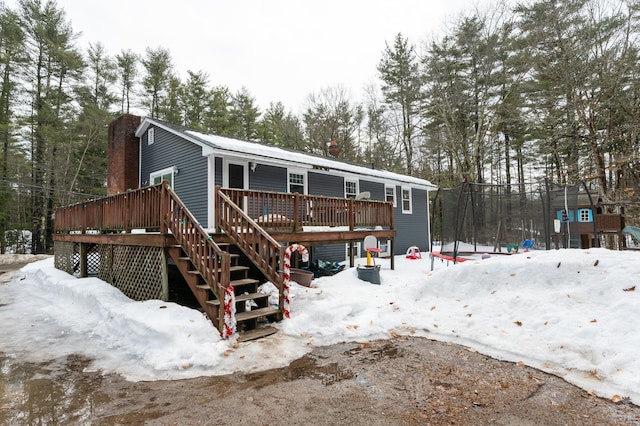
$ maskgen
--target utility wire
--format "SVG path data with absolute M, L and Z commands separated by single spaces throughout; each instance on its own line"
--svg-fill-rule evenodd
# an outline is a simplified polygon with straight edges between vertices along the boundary
M 12 185 L 41 190 L 53 192 L 60 194 L 69 195 L 87 198 L 101 198 L 105 195 L 100 195 L 81 193 L 82 192 L 69 191 L 52 187 L 48 187 L 30 184 L 18 182 L 9 181 L 3 178 L 0 182 L 1 183 L 11 186 Z

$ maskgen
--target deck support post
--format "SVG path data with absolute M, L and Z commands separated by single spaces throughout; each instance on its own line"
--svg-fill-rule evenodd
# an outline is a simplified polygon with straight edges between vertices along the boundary
M 393 237 L 390 241 L 390 251 L 391 255 L 390 260 L 390 266 L 391 270 L 395 270 L 395 245 Z
M 169 294 L 168 271 L 168 262 L 167 249 L 162 247 L 161 252 L 161 256 L 162 260 L 161 265 L 162 270 L 161 271 L 161 293 L 162 291 L 161 300 L 166 302 L 169 301 Z
M 79 268 L 80 266 L 79 277 L 84 278 L 88 276 L 88 263 L 87 258 L 89 243 L 79 243 Z
M 349 255 L 350 267 L 353 268 L 354 266 L 354 249 L 355 247 L 354 242 L 355 241 L 351 240 L 349 242 L 349 251 L 350 257 Z

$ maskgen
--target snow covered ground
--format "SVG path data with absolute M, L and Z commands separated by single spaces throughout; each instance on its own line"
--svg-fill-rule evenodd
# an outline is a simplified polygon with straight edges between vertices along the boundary
M 78 279 L 54 268 L 52 258 L 35 262 L 14 273 L 12 281 L 0 285 L 0 346 L 5 355 L 31 361 L 41 361 L 76 353 L 95 359 L 91 368 L 120 373 L 131 380 L 154 380 L 225 374 L 237 371 L 249 372 L 284 366 L 315 347 L 348 341 L 365 341 L 403 335 L 421 336 L 441 341 L 453 342 L 499 359 L 518 362 L 558 375 L 578 386 L 606 398 L 629 397 L 635 403 L 640 404 L 640 329 L 636 324 L 640 302 L 640 251 L 574 250 L 535 251 L 473 260 L 454 265 L 437 260 L 433 272 L 427 252 L 415 261 L 397 256 L 395 271 L 390 270 L 388 260 L 382 259 L 381 286 L 358 280 L 356 268 L 349 268 L 334 276 L 315 279 L 310 288 L 292 284 L 291 317 L 276 325 L 280 332 L 267 338 L 243 343 L 222 340 L 210 322 L 196 310 L 160 301 L 133 302 L 113 287 L 96 278 Z

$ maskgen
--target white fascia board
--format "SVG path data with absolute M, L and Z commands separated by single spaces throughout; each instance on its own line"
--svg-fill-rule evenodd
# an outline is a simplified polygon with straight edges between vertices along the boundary
M 201 147 L 204 155 L 205 151 L 215 148 L 194 137 L 190 136 L 188 132 L 182 132 L 165 125 L 161 122 L 156 121 L 150 118 L 144 118 L 140 125 L 138 127 L 135 132 L 135 136 L 140 138 L 146 131 L 151 124 L 173 134 L 180 137 Z

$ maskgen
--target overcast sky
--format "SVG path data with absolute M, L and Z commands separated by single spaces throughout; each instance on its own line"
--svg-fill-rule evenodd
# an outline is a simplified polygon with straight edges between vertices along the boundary
M 381 58 L 386 42 L 392 43 L 396 34 L 400 32 L 415 44 L 443 31 L 444 26 L 463 11 L 470 11 L 478 4 L 483 8 L 490 0 L 325 0 L 321 1 L 285 0 L 239 0 L 229 1 L 183 0 L 170 2 L 155 0 L 58 0 L 58 5 L 65 10 L 74 30 L 82 34 L 77 45 L 85 50 L 89 42 L 102 42 L 111 56 L 125 48 L 143 54 L 147 46 L 168 48 L 180 77 L 184 79 L 187 70 L 208 72 L 211 86 L 225 85 L 235 92 L 245 85 L 263 109 L 271 102 L 282 101 L 286 108 L 298 114 L 306 96 L 327 87 L 341 85 L 348 90 L 352 98 L 359 100 L 363 95 L 365 86 L 377 81 L 376 67 Z M 9 7 L 17 4 L 17 0 L 4 0 Z

